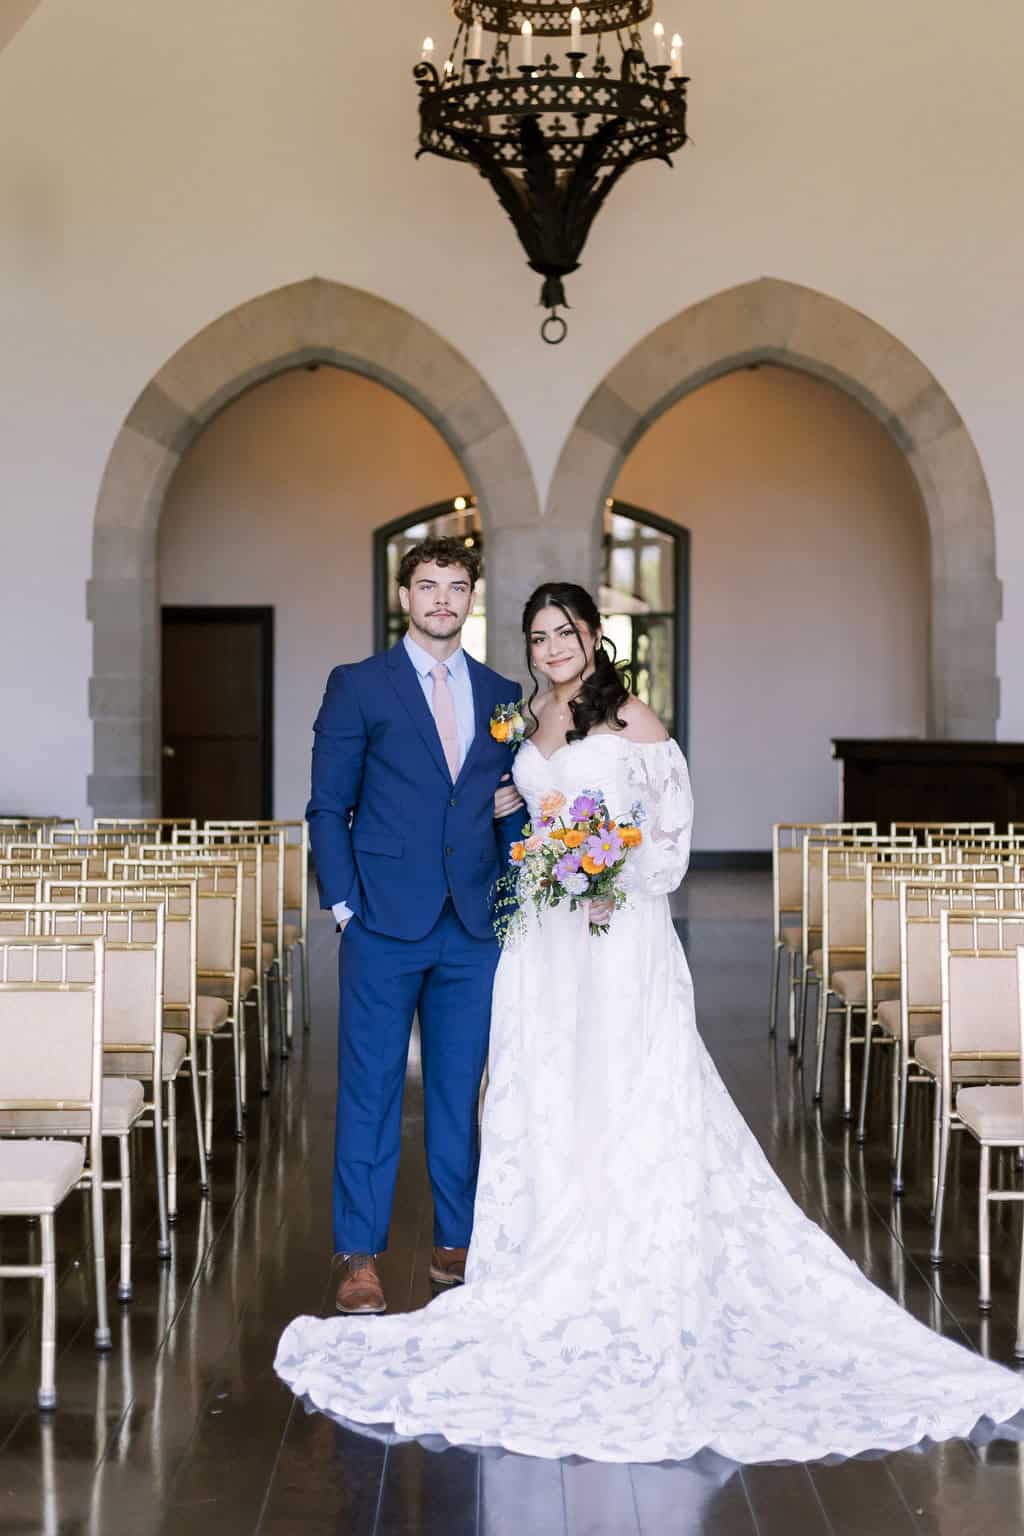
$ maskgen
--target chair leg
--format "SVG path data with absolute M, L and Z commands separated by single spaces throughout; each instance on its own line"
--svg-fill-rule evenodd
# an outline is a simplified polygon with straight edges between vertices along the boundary
M 270 1093 L 269 1060 L 269 1035 L 267 1002 L 265 986 L 257 988 L 257 1024 L 260 1054 L 260 1090 L 263 1097 Z
M 206 1128 L 205 1136 L 206 1142 L 206 1154 L 209 1158 L 213 1151 L 213 1035 L 206 1035 L 206 1070 L 203 1075 L 206 1079 L 206 1092 L 204 1106 L 204 1120 Z
M 823 1096 L 823 1083 L 824 1059 L 829 1011 L 828 1004 L 830 992 L 825 980 L 821 977 L 819 984 L 817 1015 L 816 1055 L 816 1072 L 814 1102 L 821 1103 Z
M 237 1140 L 245 1140 L 244 1115 L 245 1111 L 244 1094 L 245 1038 L 244 1001 L 240 999 L 232 1021 L 232 1038 L 235 1106 L 235 1136 Z
M 1018 1279 L 1017 1322 L 1014 1354 L 1019 1359 L 1024 1358 L 1024 1232 L 1022 1232 L 1021 1248 Z
M 890 1155 L 893 1168 L 895 1168 L 897 1158 L 900 1115 L 901 1069 L 902 1046 L 899 1038 L 892 1038 L 892 1059 L 890 1093 L 891 1098 L 890 1117 Z
M 865 1033 L 859 1111 L 855 1139 L 859 1144 L 866 1140 L 866 1118 L 870 1076 L 872 1038 L 874 1033 L 874 1024 L 865 1015 Z
M 979 1255 L 979 1309 L 988 1310 L 991 1306 L 990 1241 L 990 1206 L 989 1197 L 991 1186 L 991 1148 L 986 1144 L 981 1142 L 979 1158 L 978 1221 Z
M 306 939 L 302 938 L 298 942 L 301 958 L 302 998 L 303 1026 L 305 1032 L 309 1032 L 311 1028 L 311 996 L 310 991 L 308 947 Z M 795 1016 L 791 1015 L 790 1028 L 790 1037 L 795 1039 Z
M 941 1239 L 949 1152 L 950 1124 L 948 1117 L 942 1116 L 936 1126 L 938 1137 L 938 1149 L 935 1200 L 934 1204 L 932 1245 L 929 1257 L 932 1264 L 936 1265 L 942 1262 L 942 1252 Z
M 796 1057 L 797 1063 L 802 1066 L 804 1060 L 807 1023 L 807 1009 L 805 1005 L 810 980 L 808 976 L 801 987 L 798 979 L 792 982 L 794 987 L 800 990 L 801 1002 L 799 1013 L 799 1024 Z M 795 970 L 798 964 L 796 957 L 792 957 L 791 966 Z M 791 996 L 795 995 L 794 991 Z
M 189 1059 L 190 1082 L 196 1135 L 200 1188 L 203 1193 L 207 1193 L 209 1189 L 209 1180 L 206 1156 L 206 1145 L 203 1130 L 203 1117 L 200 1087 L 200 1075 L 198 1059 L 199 1046 L 197 1041 L 196 1056 Z
M 809 966 L 800 966 L 797 985 L 799 993 L 801 1057 L 803 1053 L 803 1044 L 805 1037 L 807 1024 L 808 998 L 812 986 L 812 973 Z M 814 978 L 813 985 L 820 987 L 820 979 Z
M 279 961 L 275 961 L 273 973 L 275 986 L 274 997 L 274 1004 L 280 1059 L 287 1059 L 290 1054 L 291 1039 L 286 1023 L 283 990 L 282 970 Z
M 238 1091 L 240 1095 L 241 1113 L 243 1117 L 247 1112 L 247 1064 L 248 1032 L 246 1008 L 247 1000 L 241 998 L 239 1007 L 238 1028 L 236 1039 L 237 1053 Z
M 132 1297 L 131 1255 L 132 1243 L 131 1175 L 129 1138 L 127 1134 L 118 1137 L 121 1233 L 120 1240 L 120 1266 L 118 1290 L 118 1300 L 130 1301 Z
M 57 1407 L 55 1382 L 56 1334 L 56 1274 L 55 1251 L 55 1220 L 53 1212 L 40 1216 L 42 1247 L 42 1265 L 43 1273 L 41 1367 L 37 1402 L 41 1410 L 50 1410 Z
M 852 1028 L 853 1008 L 851 1004 L 846 1004 L 844 1010 L 843 1059 L 843 1118 L 848 1121 L 852 1119 Z
M 95 1333 L 95 1344 L 97 1349 L 106 1350 L 111 1348 L 111 1333 L 108 1314 L 103 1190 L 102 1185 L 102 1165 L 93 1169 L 90 1186 L 97 1321 Z
M 900 1045 L 900 1078 L 898 1096 L 896 1146 L 894 1165 L 893 1192 L 898 1195 L 904 1192 L 903 1167 L 904 1160 L 909 1074 L 909 1063 L 903 1058 L 904 1054 Z
M 779 984 L 783 947 L 780 942 L 775 942 L 772 960 L 770 989 L 769 1036 L 776 1035 Z M 791 1016 L 790 1022 L 792 1026 L 793 1021 Z
M 158 1227 L 158 1257 L 164 1261 L 171 1257 L 168 1212 L 167 1169 L 165 1155 L 164 1133 L 163 1086 L 162 1082 L 153 1081 L 154 1098 L 153 1117 L 154 1139 L 154 1153 L 157 1189 Z
M 294 1038 L 294 973 L 292 949 L 286 949 L 282 955 L 279 973 L 280 984 L 283 988 L 283 1001 L 289 1054 L 293 1050 Z
M 176 1081 L 172 1078 L 166 1083 L 167 1103 L 167 1170 L 168 1192 L 168 1222 L 173 1223 L 177 1218 L 177 1127 L 176 1092 Z

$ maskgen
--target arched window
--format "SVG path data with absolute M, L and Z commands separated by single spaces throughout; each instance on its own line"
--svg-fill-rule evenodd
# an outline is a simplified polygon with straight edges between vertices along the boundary
M 688 733 L 689 531 L 644 510 L 609 498 L 605 510 L 603 582 L 599 605 L 605 620 L 605 631 L 614 642 L 619 660 L 629 662 L 635 693 L 652 708 L 685 751 Z
M 394 645 L 405 632 L 406 620 L 400 604 L 397 579 L 401 560 L 410 548 L 430 537 L 453 537 L 483 555 L 482 529 L 475 499 L 468 494 L 420 509 L 376 530 L 374 537 L 375 605 L 375 650 L 381 651 Z M 475 588 L 473 608 L 463 631 L 463 646 L 470 655 L 483 663 L 486 658 L 486 574 L 484 570 Z

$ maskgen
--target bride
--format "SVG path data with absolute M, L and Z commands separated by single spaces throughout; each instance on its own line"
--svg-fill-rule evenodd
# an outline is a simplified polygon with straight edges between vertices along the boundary
M 546 1457 L 575 1454 L 603 1461 L 686 1459 L 706 1447 L 742 1463 L 886 1450 L 969 1433 L 983 1417 L 1003 1423 L 1024 1408 L 1024 1379 L 929 1331 L 878 1290 L 791 1200 L 729 1097 L 697 1033 L 690 973 L 670 916 L 668 896 L 684 878 L 693 807 L 685 759 L 650 710 L 627 692 L 604 645 L 594 600 L 579 586 L 557 582 L 538 590 L 524 609 L 524 632 L 531 675 L 551 685 L 531 709 L 534 729 L 517 754 L 514 778 L 534 820 L 546 795 L 601 791 L 613 816 L 644 807 L 643 845 L 630 856 L 636 882 L 625 907 L 527 909 L 521 931 L 505 947 L 496 977 L 475 1223 L 464 1285 L 415 1313 L 379 1318 L 296 1318 L 281 1338 L 274 1368 L 296 1393 L 346 1420 Z

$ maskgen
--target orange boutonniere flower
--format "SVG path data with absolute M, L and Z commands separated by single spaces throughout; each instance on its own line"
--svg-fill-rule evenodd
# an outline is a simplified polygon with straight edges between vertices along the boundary
M 513 862 L 519 863 L 523 861 L 526 851 L 524 842 L 520 841 L 513 844 L 510 850 L 510 856 Z
M 585 841 L 587 834 L 583 832 L 573 829 L 569 829 L 563 833 L 565 846 L 570 849 L 578 848 Z
M 491 735 L 497 741 L 503 743 L 507 741 L 511 733 L 511 723 L 508 721 L 496 721 L 491 724 Z
M 619 836 L 624 846 L 631 848 L 640 846 L 643 840 L 643 835 L 638 827 L 630 826 L 619 828 Z

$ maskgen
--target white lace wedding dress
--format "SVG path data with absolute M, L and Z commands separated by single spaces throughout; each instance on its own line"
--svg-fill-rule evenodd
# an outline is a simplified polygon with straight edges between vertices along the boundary
M 518 753 L 514 777 L 532 812 L 546 791 L 602 790 L 614 816 L 640 801 L 648 816 L 636 862 L 640 886 L 603 936 L 590 938 L 584 911 L 530 913 L 526 932 L 504 951 L 496 978 L 481 1170 L 466 1284 L 415 1313 L 378 1318 L 297 1318 L 281 1337 L 275 1368 L 296 1393 L 346 1419 L 467 1445 L 497 1445 L 546 1458 L 574 1454 L 609 1462 L 684 1459 L 707 1447 L 738 1461 L 817 1458 L 968 1434 L 982 1418 L 1005 1422 L 1024 1407 L 1024 1379 L 933 1333 L 878 1290 L 792 1202 L 727 1093 L 696 1031 L 691 978 L 666 900 L 687 865 L 692 806 L 686 763 L 674 743 L 640 745 L 600 733 L 545 757 L 529 742 Z

